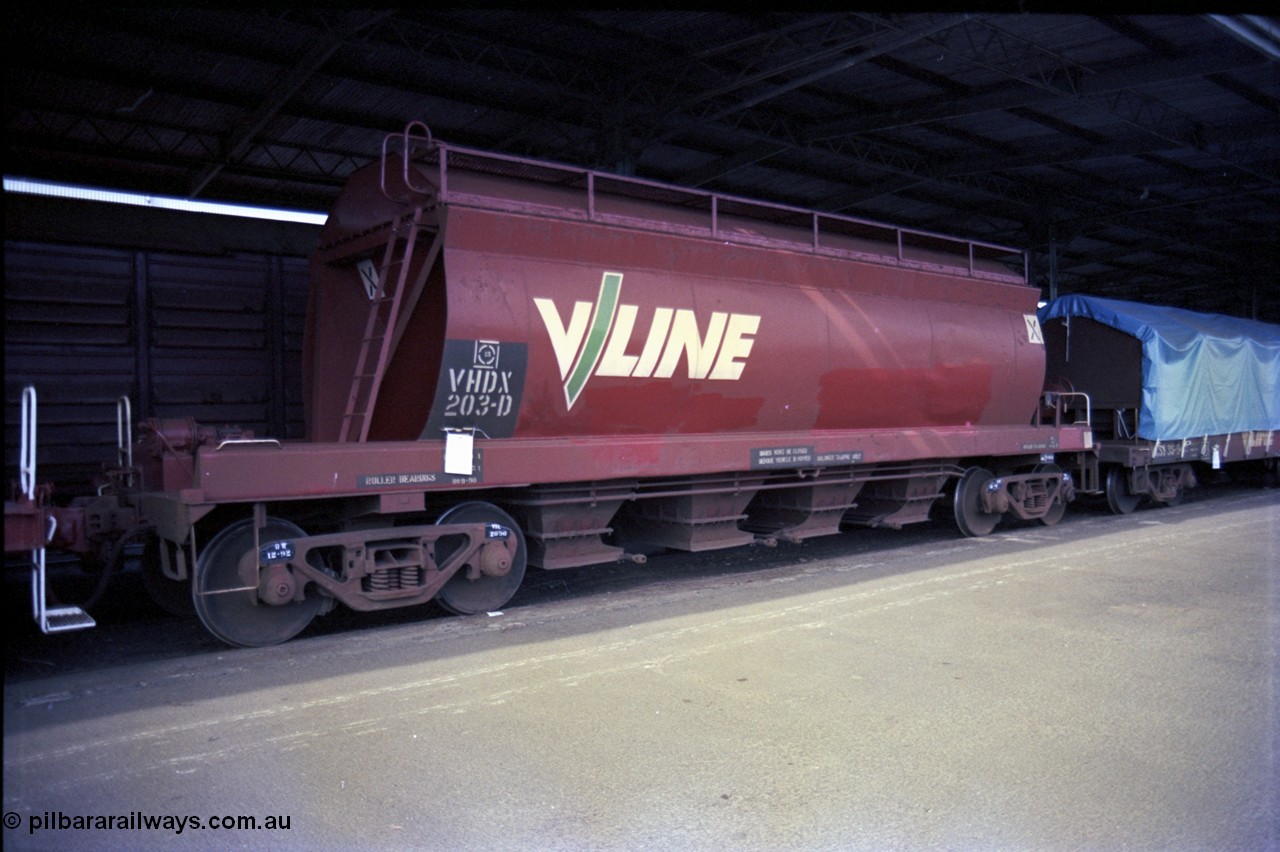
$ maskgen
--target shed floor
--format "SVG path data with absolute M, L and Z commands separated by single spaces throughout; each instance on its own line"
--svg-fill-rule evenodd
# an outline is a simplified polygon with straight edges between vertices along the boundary
M 1193 492 L 1182 506 L 1118 517 L 1074 509 L 1058 527 L 1004 526 L 989 538 L 965 540 L 937 524 L 897 532 L 868 530 L 793 546 L 654 558 L 646 565 L 536 574 L 502 614 L 448 619 L 429 609 L 386 616 L 333 614 L 290 643 L 273 649 L 233 650 L 176 621 L 124 607 L 93 633 L 43 638 L 11 623 L 4 700 L 4 843 L 8 849 L 173 848 L 682 849 L 1264 849 L 1280 846 L 1277 749 L 1277 641 L 1280 624 L 1280 490 L 1224 486 Z M 289 829 L 32 829 L 67 817 L 144 815 L 289 817 Z M 7 581 L 7 608 L 20 610 L 22 587 Z

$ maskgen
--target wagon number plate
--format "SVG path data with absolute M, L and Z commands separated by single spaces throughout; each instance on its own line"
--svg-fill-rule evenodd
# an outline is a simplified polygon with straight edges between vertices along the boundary
M 288 541 L 276 542 L 263 546 L 260 550 L 260 561 L 265 563 L 284 560 L 288 560 L 294 558 L 295 552 L 293 543 Z

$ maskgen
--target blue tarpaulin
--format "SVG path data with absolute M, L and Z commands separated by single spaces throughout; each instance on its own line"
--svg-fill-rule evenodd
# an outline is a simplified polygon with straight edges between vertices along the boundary
M 1138 422 L 1138 436 L 1150 440 L 1171 440 L 1250 431 L 1280 431 L 1280 326 L 1251 320 L 1089 296 L 1071 295 L 1056 299 L 1038 312 L 1041 322 L 1056 318 L 1085 317 L 1137 338 L 1142 344 L 1142 399 Z

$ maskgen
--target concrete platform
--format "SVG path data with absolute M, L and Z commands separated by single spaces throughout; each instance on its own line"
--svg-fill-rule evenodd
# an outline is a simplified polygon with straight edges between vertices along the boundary
M 190 848 L 667 849 L 1271 849 L 1280 847 L 1277 750 L 1277 639 L 1280 635 L 1280 490 L 1210 488 L 1177 507 L 1120 517 L 1073 510 L 1058 527 L 1003 527 L 989 538 L 964 540 L 940 525 L 901 531 L 863 531 L 795 546 L 656 558 L 648 565 L 540 574 L 503 614 L 470 618 L 341 616 L 276 649 L 226 650 L 190 627 L 160 618 L 104 625 L 97 634 L 11 641 L 4 699 L 4 841 L 7 849 Z M 40 829 L 67 817 L 197 817 L 203 827 Z M 289 829 L 208 828 L 212 816 L 288 817 Z

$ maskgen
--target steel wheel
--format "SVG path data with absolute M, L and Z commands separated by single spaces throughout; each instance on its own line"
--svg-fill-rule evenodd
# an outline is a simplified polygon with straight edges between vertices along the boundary
M 153 601 L 162 609 L 169 614 L 188 619 L 194 613 L 190 581 L 174 581 L 163 573 L 160 548 L 171 546 L 154 534 L 147 537 L 141 557 L 141 575 L 143 587 Z M 174 556 L 171 549 L 170 556 Z
M 1142 497 L 1129 490 L 1127 469 L 1117 466 L 1112 466 L 1108 471 L 1105 484 L 1105 494 L 1108 507 L 1113 513 L 1122 515 L 1132 513 L 1137 507 Z
M 250 647 L 263 647 L 284 642 L 300 633 L 316 615 L 323 599 L 312 592 L 304 601 L 273 605 L 257 599 L 257 593 L 248 591 L 205 594 L 201 592 L 242 587 L 237 566 L 244 555 L 252 551 L 254 544 L 254 526 L 250 518 L 232 524 L 213 537 L 198 558 L 192 596 L 196 612 L 201 622 L 210 633 L 229 644 Z M 302 537 L 306 535 L 299 527 L 287 521 L 269 518 L 259 538 L 259 545 Z
M 1067 506 L 1065 500 L 1062 499 L 1062 490 L 1060 486 L 1059 497 L 1048 509 L 1045 515 L 1039 519 L 1041 523 L 1047 526 L 1053 526 L 1060 522 L 1065 514 Z M 1061 482 L 1062 470 L 1055 464 L 1040 464 L 1032 472 L 1039 473 L 1055 473 Z
M 981 496 L 988 483 L 994 479 L 994 475 L 989 471 L 980 467 L 971 467 L 964 473 L 956 484 L 953 499 L 953 512 L 956 524 L 962 534 L 967 537 L 980 537 L 989 534 L 995 527 L 1001 518 L 1001 514 L 984 512 L 981 506 Z
M 1154 501 L 1160 506 L 1165 507 L 1176 507 L 1182 503 L 1185 495 L 1185 490 L 1180 479 L 1178 483 L 1175 487 L 1172 495 L 1166 499 Z
M 497 538 L 487 541 L 476 558 L 481 564 L 475 572 L 470 565 L 464 566 L 437 592 L 436 600 L 449 611 L 462 616 L 497 610 L 507 603 L 520 586 L 525 573 L 527 552 L 523 533 L 510 516 L 494 505 L 482 502 L 469 502 L 452 507 L 439 518 L 437 524 L 483 523 L 500 525 L 510 531 L 513 542 Z M 469 576 L 475 573 L 480 575 L 474 579 Z M 486 562 L 495 567 L 483 567 Z

